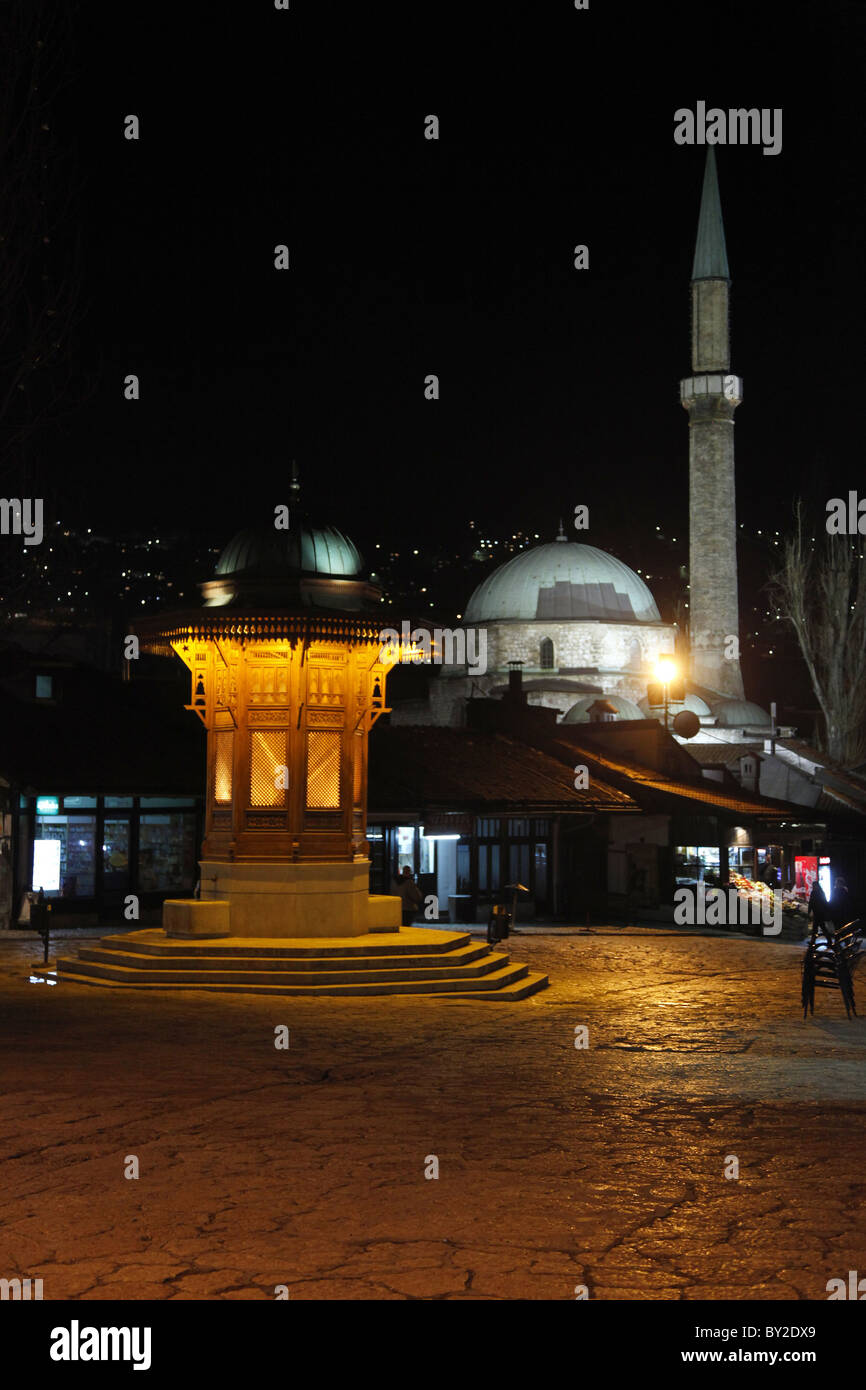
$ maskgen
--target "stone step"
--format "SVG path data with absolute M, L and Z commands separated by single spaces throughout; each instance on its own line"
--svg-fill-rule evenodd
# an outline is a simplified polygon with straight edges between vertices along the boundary
M 495 990 L 484 992 L 464 991 L 457 995 L 446 995 L 445 997 L 458 997 L 462 1000 L 506 1001 L 511 1000 L 522 1000 L 541 991 L 549 986 L 549 977 L 545 974 L 527 970 L 526 975 L 513 984 L 503 986 Z
M 245 979 L 239 983 L 213 983 L 197 974 L 191 982 L 177 983 L 154 981 L 148 971 L 145 979 L 142 972 L 121 967 L 113 968 L 90 962 L 89 970 L 110 972 L 106 975 L 85 973 L 78 961 L 58 959 L 58 982 L 126 989 L 169 991 L 190 990 L 213 992 L 245 993 L 252 995 L 303 995 L 345 997 L 386 995 L 447 995 L 473 999 L 500 998 L 521 999 L 547 986 L 549 977 L 529 971 L 528 967 L 511 963 L 501 964 L 487 974 L 473 977 L 462 973 L 435 979 L 418 978 L 414 971 L 408 980 L 388 979 L 348 983 L 314 983 L 308 979 L 298 984 L 275 983 L 272 975 L 262 985 Z
M 355 972 L 404 970 L 410 972 L 426 968 L 442 973 L 454 966 L 462 969 L 475 965 L 490 955 L 491 947 L 484 942 L 475 942 L 455 949 L 445 954 L 393 955 L 292 957 L 251 955 L 225 956 L 215 944 L 210 954 L 190 954 L 180 942 L 170 953 L 161 955 L 99 945 L 79 947 L 78 960 L 126 966 L 150 972 L 174 971 L 209 972 L 215 971 L 248 972 Z
M 229 937 L 209 940 L 188 938 L 168 938 L 160 927 L 102 937 L 99 944 L 110 949 L 132 949 L 136 952 L 173 957 L 180 947 L 185 956 L 230 956 L 296 958 L 346 957 L 376 955 L 439 955 L 472 943 L 471 934 L 416 928 L 401 928 L 399 933 L 373 933 L 358 937 L 336 938 L 259 938 Z
M 316 969 L 313 963 L 304 962 L 301 969 L 285 967 L 290 963 L 247 960 L 220 963 L 216 958 L 205 961 L 170 962 L 146 957 L 146 969 L 129 953 L 87 950 L 81 950 L 77 960 L 58 958 L 57 967 L 65 978 L 68 971 L 119 981 L 141 978 L 152 984 L 183 984 L 196 988 L 200 983 L 312 985 L 424 980 L 461 977 L 478 980 L 509 963 L 509 955 L 484 952 L 480 958 L 466 963 L 452 959 L 431 965 L 429 957 L 407 959 L 358 961 L 355 969 L 339 969 L 334 962 L 325 962 L 323 968 Z

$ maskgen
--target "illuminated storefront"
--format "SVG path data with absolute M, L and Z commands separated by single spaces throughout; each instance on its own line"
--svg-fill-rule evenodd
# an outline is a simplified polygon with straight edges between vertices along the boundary
M 101 917 L 121 917 L 129 894 L 138 896 L 141 908 L 155 907 L 170 893 L 193 893 L 198 875 L 196 854 L 201 822 L 200 800 L 194 796 L 51 794 L 18 796 L 16 839 L 17 895 L 42 888 L 46 897 L 62 902 L 62 912 L 96 914 Z
M 530 891 L 523 906 L 522 916 L 548 915 L 554 910 L 550 872 L 553 850 L 554 821 L 552 817 L 470 816 L 463 814 L 435 820 L 428 816 L 425 823 L 395 824 L 380 820 L 368 827 L 368 840 L 371 846 L 371 892 L 386 892 L 404 866 L 409 866 L 423 895 L 436 894 L 443 914 L 446 910 L 471 914 L 471 919 L 486 920 L 492 903 L 499 902 L 506 884 L 520 882 Z M 457 898 L 460 903 L 449 907 L 452 898 Z

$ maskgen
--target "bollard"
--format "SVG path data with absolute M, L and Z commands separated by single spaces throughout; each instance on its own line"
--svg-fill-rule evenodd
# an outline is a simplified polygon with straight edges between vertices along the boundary
M 49 961 L 50 921 L 51 904 L 45 902 L 43 889 L 40 888 L 35 902 L 31 903 L 31 912 L 30 917 L 32 926 L 42 938 L 44 951 L 44 964 L 47 965 Z

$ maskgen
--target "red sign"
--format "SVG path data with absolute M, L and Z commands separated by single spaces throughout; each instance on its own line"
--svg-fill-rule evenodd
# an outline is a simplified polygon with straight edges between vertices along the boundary
M 800 896 L 806 899 L 810 896 L 812 888 L 818 876 L 818 858 L 814 856 L 795 856 L 795 892 Z

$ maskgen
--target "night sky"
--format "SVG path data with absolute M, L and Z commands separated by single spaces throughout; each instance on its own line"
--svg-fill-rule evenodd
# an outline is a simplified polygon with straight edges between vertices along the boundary
M 862 7 L 853 4 L 678 6 L 592 2 L 585 13 L 568 3 L 376 6 L 293 0 L 289 13 L 251 2 L 226 5 L 85 6 L 77 21 L 71 83 L 59 102 L 81 176 L 77 202 L 85 309 L 70 343 L 91 384 L 65 422 L 44 434 L 38 466 L 61 517 L 109 534 L 154 526 L 225 542 L 243 523 L 273 516 L 297 457 L 307 507 L 351 534 L 368 557 L 374 541 L 451 549 L 472 519 L 494 537 L 520 529 L 549 539 L 578 502 L 590 505 L 591 533 L 579 536 L 638 564 L 659 522 L 686 547 L 688 420 L 678 401 L 678 380 L 689 372 L 689 283 L 705 151 L 673 143 L 674 110 L 696 105 L 783 107 L 783 152 L 766 157 L 759 146 L 716 149 L 732 279 L 732 367 L 746 383 L 736 428 L 739 517 L 749 524 L 787 526 L 793 492 L 806 491 L 822 518 L 825 498 L 862 483 Z M 125 373 L 141 374 L 142 400 L 123 401 Z M 435 112 L 442 123 L 439 142 L 424 140 L 424 117 Z M 273 269 L 275 244 L 290 245 L 291 270 Z M 574 244 L 589 245 L 590 270 L 572 268 Z M 138 143 L 122 138 L 128 112 L 142 120 Z M 424 377 L 439 374 L 441 400 L 424 400 Z

